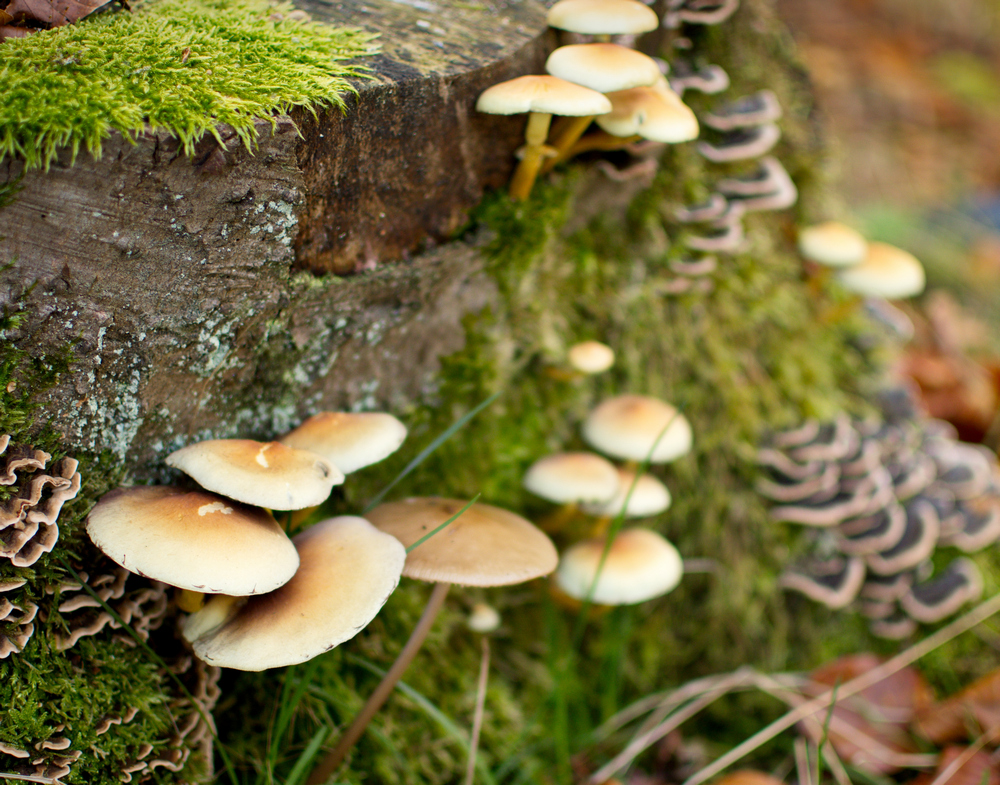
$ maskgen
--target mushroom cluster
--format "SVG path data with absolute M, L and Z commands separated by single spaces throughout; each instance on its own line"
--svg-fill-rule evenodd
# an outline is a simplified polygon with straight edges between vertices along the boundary
M 374 617 L 398 582 L 404 559 L 403 546 L 362 519 L 349 517 L 324 520 L 291 540 L 269 510 L 300 510 L 321 504 L 346 474 L 390 455 L 405 439 L 406 428 L 390 415 L 378 413 L 354 414 L 328 412 L 314 416 L 279 441 L 265 443 L 239 439 L 212 440 L 193 444 L 168 455 L 166 463 L 190 475 L 205 491 L 166 486 L 122 487 L 103 496 L 87 518 L 87 530 L 96 546 L 124 569 L 181 589 L 178 606 L 194 613 L 185 620 L 184 633 L 198 657 L 210 663 L 245 670 L 260 670 L 304 661 L 352 637 Z M 202 608 L 203 594 L 214 596 Z
M 643 461 L 658 465 L 675 459 L 690 451 L 692 437 L 689 423 L 677 409 L 654 397 L 635 395 L 621 395 L 603 401 L 587 417 L 582 428 L 583 439 L 595 450 L 628 462 L 619 468 L 599 455 L 587 452 L 556 453 L 537 460 L 526 473 L 522 483 L 529 492 L 562 506 L 547 521 L 549 530 L 560 530 L 580 513 L 594 517 L 590 537 L 573 544 L 562 553 L 554 579 L 557 589 L 574 600 L 589 599 L 598 604 L 610 605 L 639 603 L 669 592 L 678 584 L 683 572 L 682 560 L 673 545 L 652 529 L 635 527 L 618 531 L 605 552 L 608 528 L 614 518 L 630 519 L 651 518 L 666 510 L 672 501 L 667 487 L 652 475 L 636 473 L 636 466 Z
M 979 596 L 983 584 L 974 563 L 961 556 L 934 575 L 930 559 L 940 548 L 951 548 L 974 554 L 1000 540 L 1000 475 L 995 456 L 983 447 L 959 442 L 951 425 L 921 416 L 905 388 L 883 394 L 883 419 L 851 422 L 845 415 L 830 423 L 809 422 L 798 428 L 777 434 L 757 455 L 763 471 L 756 488 L 775 503 L 771 510 L 773 519 L 815 528 L 815 557 L 786 571 L 780 583 L 832 608 L 844 608 L 857 600 L 856 608 L 870 619 L 873 634 L 900 639 L 914 633 L 918 623 L 939 622 Z
M 594 37 L 592 42 L 571 44 L 557 48 L 546 61 L 547 76 L 523 76 L 488 88 L 477 100 L 476 110 L 496 114 L 530 113 L 520 163 L 508 189 L 512 200 L 526 200 L 538 173 L 547 171 L 560 162 L 585 151 L 624 149 L 633 142 L 648 140 L 662 144 L 688 141 L 698 137 L 697 118 L 667 83 L 662 70 L 667 66 L 631 48 L 609 40 L 615 35 L 627 40 L 660 26 L 655 12 L 637 0 L 560 0 L 549 9 L 549 26 L 578 35 Z M 595 120 L 601 130 L 587 136 L 582 136 Z M 565 118 L 548 132 L 553 114 Z

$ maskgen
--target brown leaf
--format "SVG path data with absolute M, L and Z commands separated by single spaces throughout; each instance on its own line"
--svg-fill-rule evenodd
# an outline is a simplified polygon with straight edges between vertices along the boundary
M 996 669 L 946 700 L 923 708 L 916 713 L 915 730 L 936 744 L 970 738 L 984 732 L 992 732 L 1000 729 L 1000 669 Z
M 109 0 L 10 0 L 5 10 L 17 23 L 22 24 L 26 22 L 47 27 L 56 27 L 77 22 L 103 6 L 108 4 Z
M 735 771 L 716 781 L 714 785 L 783 785 L 782 781 L 766 773 L 756 770 L 746 769 Z
M 1000 776 L 991 762 L 989 753 L 979 749 L 948 778 L 947 785 L 1000 785 Z M 967 748 L 958 746 L 948 746 L 940 755 L 936 770 L 932 773 L 927 771 L 907 783 L 907 785 L 931 785 L 943 771 L 961 755 L 966 752 Z
M 930 703 L 932 699 L 930 688 L 920 674 L 914 668 L 904 668 L 858 694 L 837 702 L 831 714 L 835 719 L 853 728 L 854 732 L 828 727 L 828 736 L 839 756 L 849 763 L 872 772 L 888 774 L 901 768 L 890 760 L 882 759 L 900 753 L 915 752 L 915 745 L 907 730 L 917 709 Z M 847 655 L 810 673 L 813 686 L 805 688 L 808 693 L 818 695 L 838 683 L 844 683 L 879 666 L 883 660 L 873 654 Z M 813 719 L 821 723 L 825 722 L 826 711 L 813 715 Z M 867 737 L 869 744 L 859 744 L 859 736 Z

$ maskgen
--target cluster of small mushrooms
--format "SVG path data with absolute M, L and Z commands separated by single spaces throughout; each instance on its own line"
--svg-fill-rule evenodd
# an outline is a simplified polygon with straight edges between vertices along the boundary
M 570 546 L 561 554 L 554 581 L 558 591 L 575 600 L 587 600 L 603 606 L 640 603 L 675 589 L 683 574 L 683 563 L 674 545 L 649 528 L 635 527 L 620 530 L 608 544 L 608 530 L 613 519 L 651 518 L 666 510 L 672 501 L 667 487 L 652 475 L 637 472 L 638 463 L 663 464 L 688 453 L 693 439 L 688 421 L 674 406 L 653 397 L 627 394 L 606 399 L 587 415 L 582 427 L 582 438 L 598 452 L 628 462 L 618 467 L 600 455 L 586 451 L 550 454 L 534 462 L 522 480 L 529 492 L 562 506 L 542 526 L 556 532 L 580 514 L 593 517 L 591 536 Z M 608 369 L 613 361 L 613 351 L 602 343 L 590 341 L 574 346 L 569 353 L 570 363 L 583 373 L 596 373 Z
M 1000 468 L 988 449 L 958 441 L 952 425 L 921 415 L 906 387 L 884 392 L 881 419 L 852 421 L 845 416 L 825 425 L 814 421 L 776 435 L 757 455 L 764 472 L 756 486 L 762 495 L 777 502 L 770 512 L 775 520 L 814 527 L 813 558 L 786 571 L 780 583 L 834 609 L 852 604 L 871 620 L 870 629 L 878 636 L 896 639 L 909 637 L 920 623 L 937 623 L 980 595 L 983 581 L 973 561 L 958 555 L 941 568 L 941 548 L 974 554 L 1000 540 Z
M 679 143 L 697 138 L 699 128 L 694 114 L 681 100 L 665 78 L 666 64 L 610 39 L 612 35 L 630 38 L 655 29 L 661 24 L 655 13 L 639 0 L 560 0 L 549 9 L 548 24 L 554 28 L 593 38 L 592 42 L 560 46 L 546 60 L 547 75 L 526 75 L 492 86 L 481 94 L 476 105 L 477 111 L 504 115 L 528 113 L 524 147 L 520 150 L 521 160 L 508 189 L 513 200 L 527 199 L 538 174 L 584 151 L 624 149 L 635 142 Z M 600 130 L 583 136 L 594 121 Z M 553 114 L 564 118 L 552 127 Z

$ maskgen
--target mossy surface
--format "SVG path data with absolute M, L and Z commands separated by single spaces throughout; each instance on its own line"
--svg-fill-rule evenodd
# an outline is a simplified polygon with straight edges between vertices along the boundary
M 208 134 L 218 137 L 217 124 L 231 125 L 249 148 L 255 143 L 254 120 L 287 112 L 293 107 L 343 106 L 342 95 L 352 90 L 347 80 L 360 74 L 364 68 L 346 61 L 375 51 L 371 34 L 288 18 L 291 5 L 258 0 L 143 0 L 132 13 L 107 11 L 76 24 L 5 41 L 0 50 L 0 81 L 3 85 L 3 100 L 0 104 L 0 160 L 7 156 L 20 156 L 28 168 L 48 167 L 61 147 L 70 147 L 74 158 L 81 147 L 99 157 L 103 138 L 115 130 L 130 138 L 146 130 L 164 129 L 178 137 L 189 155 L 197 141 Z

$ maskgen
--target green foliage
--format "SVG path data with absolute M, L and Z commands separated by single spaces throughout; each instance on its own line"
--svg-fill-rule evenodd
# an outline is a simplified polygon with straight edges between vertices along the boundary
M 291 6 L 260 0 L 146 0 L 132 13 L 103 13 L 80 23 L 5 41 L 0 50 L 0 80 L 4 95 L 0 107 L 0 157 L 20 156 L 29 168 L 48 167 L 61 147 L 69 147 L 74 159 L 81 147 L 99 157 L 103 139 L 114 129 L 130 139 L 146 130 L 165 129 L 179 138 L 187 154 L 191 154 L 197 141 L 209 133 L 219 139 L 216 124 L 230 124 L 249 148 L 255 144 L 254 120 L 289 111 L 293 107 L 343 106 L 342 94 L 352 91 L 346 78 L 359 75 L 364 69 L 344 61 L 373 52 L 371 36 L 356 30 L 338 30 L 318 23 L 294 21 L 283 15 Z

